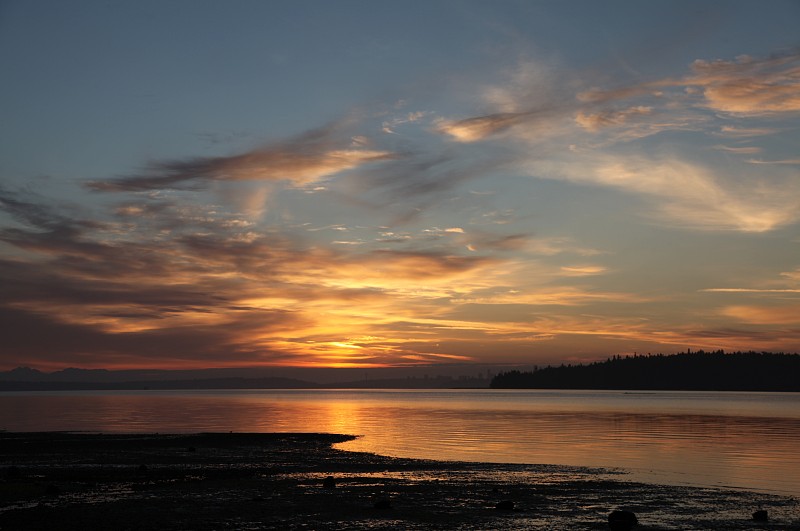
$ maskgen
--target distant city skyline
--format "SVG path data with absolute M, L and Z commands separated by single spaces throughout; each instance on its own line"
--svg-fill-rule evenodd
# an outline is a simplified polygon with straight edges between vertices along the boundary
M 508 2 L 440 1 L 417 5 L 367 1 L 107 2 L 6 1 L 0 7 L 0 246 L 0 371 L 24 365 L 47 371 L 69 367 L 186 369 L 249 366 L 381 368 L 444 364 L 529 365 L 590 362 L 621 354 L 711 349 L 800 352 L 800 4 L 792 1 Z

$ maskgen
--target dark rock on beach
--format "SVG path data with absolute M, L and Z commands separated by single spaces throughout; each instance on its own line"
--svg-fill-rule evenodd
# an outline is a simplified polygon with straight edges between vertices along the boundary
M 614 510 L 609 514 L 608 519 L 609 526 L 612 531 L 630 531 L 634 526 L 638 525 L 638 519 L 634 512 L 623 510 Z

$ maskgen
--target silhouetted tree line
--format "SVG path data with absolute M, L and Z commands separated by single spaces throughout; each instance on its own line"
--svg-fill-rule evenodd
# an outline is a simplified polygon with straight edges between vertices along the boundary
M 614 356 L 604 361 L 589 364 L 550 366 L 529 372 L 515 370 L 498 374 L 491 380 L 490 388 L 586 389 L 675 390 L 800 391 L 800 354 L 757 352 L 742 352 L 726 353 L 722 351 L 706 352 L 700 351 L 669 355 L 658 354 L 654 355 Z

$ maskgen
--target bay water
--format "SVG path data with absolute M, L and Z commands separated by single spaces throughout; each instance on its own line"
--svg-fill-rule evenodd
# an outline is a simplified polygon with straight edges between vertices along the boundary
M 738 488 L 796 496 L 800 495 L 800 393 L 565 391 L 557 390 L 233 390 L 10 392 L 0 393 L 0 429 L 11 431 L 78 431 L 122 433 L 253 432 L 322 432 L 358 435 L 359 439 L 339 445 L 342 449 L 413 458 L 504 463 L 547 464 L 606 468 L 625 473 L 625 479 L 664 484 Z

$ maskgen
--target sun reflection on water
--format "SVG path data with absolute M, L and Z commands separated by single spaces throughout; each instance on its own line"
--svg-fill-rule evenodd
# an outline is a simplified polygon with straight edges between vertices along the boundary
M 452 460 L 622 468 L 631 472 L 631 478 L 667 483 L 731 486 L 800 494 L 800 394 L 650 394 L 642 396 L 613 392 L 501 392 L 481 391 L 185 391 L 45 393 L 6 393 L 0 397 L 0 427 L 15 431 L 77 430 L 113 432 L 190 432 L 213 431 L 260 432 L 328 432 L 361 436 L 354 441 L 341 444 L 339 448 L 400 457 Z

